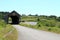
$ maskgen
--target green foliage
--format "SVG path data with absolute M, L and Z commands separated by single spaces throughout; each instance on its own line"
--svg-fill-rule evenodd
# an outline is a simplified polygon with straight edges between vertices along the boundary
M 43 15 L 38 16 L 42 19 L 43 18 L 44 19 L 49 17 L 45 15 Z
M 49 26 L 48 31 L 51 31 L 51 27 L 50 28 Z
M 38 21 L 40 21 L 39 17 L 37 20 Z
M 37 23 L 37 25 L 32 26 L 34 25 L 25 24 L 21 23 L 24 25 L 21 26 L 25 26 L 38 29 L 41 30 L 49 31 L 57 33 L 60 33 L 60 17 L 58 17 L 53 15 L 49 16 L 41 15 L 39 16 L 27 16 L 23 17 L 22 15 L 22 20 L 29 21 L 29 22 L 36 21 Z
M 38 14 L 35 14 L 35 16 L 38 16 Z
M 48 17 L 51 18 L 56 19 L 58 17 L 54 15 L 52 15 Z
M 24 14 L 22 14 L 22 16 L 27 16 Z
M 0 40 L 17 40 L 17 32 L 15 28 L 14 28 L 9 24 L 6 25 L 4 21 L 2 20 L 0 20 Z M 5 37 L 3 36 L 5 35 L 9 32 L 11 31 L 12 29 L 13 31 L 13 32 Z M 13 29 L 14 29 L 15 30 L 13 30 Z
M 56 20 L 52 20 L 51 18 L 51 20 L 45 19 L 39 19 L 39 21 L 37 21 L 40 25 L 41 23 L 41 26 L 53 27 L 55 27 L 57 22 Z
M 30 28 L 34 28 L 40 30 L 48 31 L 58 33 L 60 34 L 60 28 L 56 27 L 48 27 L 41 25 L 43 26 L 39 25 L 33 25 L 22 23 L 19 24 L 22 26 L 29 27 Z
M 32 16 L 30 13 L 28 16 Z
M 21 19 L 21 21 L 36 21 L 37 19 L 37 17 L 35 16 L 22 16 Z
M 41 15 L 39 16 L 38 14 L 34 15 L 29 14 L 28 16 L 24 14 L 22 14 L 21 19 L 23 21 L 39 21 L 40 19 L 43 20 L 50 20 L 48 21 L 52 20 L 60 22 L 60 17 L 58 17 L 54 15 L 47 16 L 45 15 Z
M 6 27 L 6 23 L 2 20 L 0 20 L 0 30 L 2 27 Z
M 58 21 L 60 22 L 60 17 L 58 17 L 57 20 Z
M 8 14 L 10 12 L 0 12 L 0 19 L 4 19 L 4 16 Z

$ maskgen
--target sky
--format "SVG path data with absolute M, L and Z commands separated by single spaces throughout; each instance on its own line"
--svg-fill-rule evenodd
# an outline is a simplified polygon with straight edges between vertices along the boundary
M 0 0 L 0 11 L 5 11 L 3 12 L 7 11 L 8 12 L 9 11 L 10 12 L 14 10 L 18 12 L 20 14 L 26 14 L 26 15 L 30 14 L 35 15 L 35 14 L 42 15 L 53 15 L 60 16 L 60 0 Z

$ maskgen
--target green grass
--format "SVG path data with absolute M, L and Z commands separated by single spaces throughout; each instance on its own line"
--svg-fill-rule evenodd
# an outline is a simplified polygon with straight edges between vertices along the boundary
M 36 16 L 32 17 L 34 16 L 22 16 L 21 19 L 23 21 L 32 21 L 30 22 L 35 21 L 37 20 L 37 17 Z
M 60 34 L 60 28 L 56 27 L 49 27 L 43 26 L 33 25 L 22 23 L 19 24 L 22 26 L 23 26 L 36 29 L 41 30 L 52 32 L 59 34 Z
M 29 22 L 35 22 L 33 21 L 37 22 L 37 25 L 33 25 L 35 26 L 29 24 L 21 23 L 20 24 L 20 25 L 28 27 L 37 29 L 47 31 L 54 32 L 60 34 L 60 17 L 54 16 L 46 16 L 42 15 L 40 16 L 22 16 L 21 19 L 22 20 Z
M 17 40 L 17 33 L 16 29 L 9 24 L 5 24 L 4 21 L 1 21 L 0 24 L 0 40 Z M 12 30 L 12 31 L 9 35 L 8 33 Z M 4 35 L 5 35 L 8 34 L 5 38 Z M 14 30 L 13 31 L 13 29 L 14 29 Z

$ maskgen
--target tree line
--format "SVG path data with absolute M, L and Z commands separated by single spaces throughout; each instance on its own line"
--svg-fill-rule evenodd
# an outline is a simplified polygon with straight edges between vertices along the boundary
M 44 19 L 42 18 L 46 19 L 50 19 L 48 20 L 53 19 L 59 21 L 60 21 L 60 17 L 58 17 L 54 15 L 47 16 L 45 15 L 40 15 L 36 14 L 34 15 L 30 14 L 28 15 L 23 14 L 20 16 L 35 16 L 39 19 L 40 18 Z M 0 19 L 3 19 L 5 15 L 9 13 L 10 12 L 0 12 Z
M 38 18 L 37 20 L 42 19 L 46 19 L 51 20 L 52 19 L 53 20 L 60 21 L 60 16 L 58 17 L 54 15 L 46 16 L 48 15 L 39 15 L 37 14 L 33 15 L 31 14 L 27 15 L 23 14 L 20 16 L 24 17 L 22 16 L 33 16 L 34 18 L 34 16 Z
M 0 12 L 0 19 L 4 19 L 4 16 L 8 14 L 10 12 Z

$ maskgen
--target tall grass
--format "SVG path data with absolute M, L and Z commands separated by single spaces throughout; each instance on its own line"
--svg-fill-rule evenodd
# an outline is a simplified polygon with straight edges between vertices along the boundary
M 17 40 L 17 32 L 15 28 L 13 28 L 10 24 L 5 24 L 5 22 L 2 19 L 0 23 L 0 40 Z M 10 31 L 13 31 L 9 34 Z M 15 29 L 13 30 L 13 29 Z M 8 34 L 8 35 L 7 34 Z M 6 36 L 5 35 L 6 35 Z M 5 37 L 4 37 L 5 36 Z
M 33 25 L 35 26 L 29 24 L 21 23 L 20 24 L 20 25 L 25 26 L 32 28 L 38 29 L 41 30 L 50 31 L 51 32 L 60 33 L 60 17 L 54 16 L 55 15 L 51 16 L 39 15 L 41 16 L 22 16 L 21 20 L 32 22 L 33 20 L 33 22 L 36 21 L 37 23 L 37 25 Z
M 60 28 L 58 27 L 51 27 L 43 26 L 42 24 L 40 25 L 36 24 L 38 25 L 32 25 L 24 23 L 20 23 L 21 26 L 23 26 L 36 29 L 41 30 L 48 31 L 60 34 Z M 42 26 L 41 27 L 41 25 L 42 25 Z

